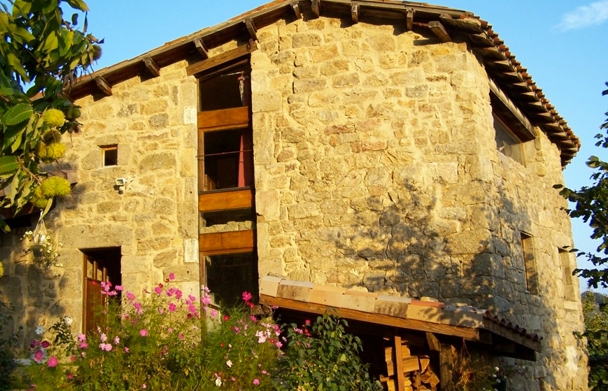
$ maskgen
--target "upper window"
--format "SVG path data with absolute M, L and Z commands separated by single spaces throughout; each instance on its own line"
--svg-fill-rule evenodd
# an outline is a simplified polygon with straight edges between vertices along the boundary
M 523 144 L 522 142 L 497 115 L 494 115 L 494 119 L 495 139 L 498 150 L 505 155 L 510 157 L 521 164 L 525 166 L 525 160 Z
M 103 167 L 110 166 L 114 166 L 118 165 L 118 145 L 108 145 L 106 146 L 101 146 L 101 162 Z
M 206 111 L 249 106 L 249 99 L 250 95 L 248 78 L 250 74 L 248 61 L 237 63 L 205 76 L 199 79 L 200 97 L 200 103 L 201 111 Z

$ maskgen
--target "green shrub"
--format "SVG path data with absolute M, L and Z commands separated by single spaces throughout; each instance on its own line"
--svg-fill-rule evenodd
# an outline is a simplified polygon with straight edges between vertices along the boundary
M 290 390 L 307 391 L 311 390 L 348 391 L 356 390 L 363 391 L 382 390 L 380 383 L 372 380 L 368 372 L 368 366 L 362 363 L 359 354 L 362 350 L 362 345 L 359 338 L 345 332 L 347 321 L 332 315 L 326 314 L 317 318 L 313 326 L 308 320 L 300 329 L 294 323 L 288 331 L 288 345 L 283 357 L 279 362 L 278 375 L 274 382 L 276 390 Z

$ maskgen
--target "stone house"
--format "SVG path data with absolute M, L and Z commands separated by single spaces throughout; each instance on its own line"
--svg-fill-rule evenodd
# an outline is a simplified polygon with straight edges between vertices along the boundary
M 186 291 L 198 294 L 203 284 L 210 287 L 218 303 L 231 304 L 243 289 L 261 293 L 261 299 L 286 306 L 312 302 L 311 294 L 324 289 L 327 306 L 350 306 L 326 297 L 364 297 L 359 311 L 374 313 L 374 301 L 398 302 L 385 313 L 395 317 L 416 298 L 453 315 L 466 304 L 491 311 L 506 330 L 492 331 L 495 341 L 489 343 L 502 359 L 517 390 L 586 390 L 586 358 L 573 333 L 584 328 L 578 283 L 571 275 L 576 259 L 566 250 L 573 244 L 566 203 L 551 186 L 563 182 L 562 170 L 579 150 L 579 140 L 489 24 L 469 12 L 421 3 L 381 0 L 285 0 L 273 2 L 221 24 L 168 43 L 138 57 L 88 75 L 74 85 L 69 94 L 82 109 L 82 132 L 64 138 L 69 150 L 59 167 L 74 177 L 73 196 L 59 201 L 45 220 L 48 233 L 61 244 L 61 266 L 48 275 L 24 259 L 19 239 L 26 228 L 2 235 L 1 250 L 6 276 L 0 279 L 0 290 L 16 305 L 22 324 L 30 328 L 59 314 L 70 313 L 84 330 L 91 326 L 87 303 L 96 295 L 91 284 L 104 278 L 135 291 L 164 280 L 171 271 Z M 437 333 L 442 347 L 463 323 L 447 321 L 452 325 Z M 400 381 L 395 380 L 397 389 L 417 389 Z M 31 224 L 23 216 L 13 226 Z M 543 337 L 528 344 L 534 333 Z

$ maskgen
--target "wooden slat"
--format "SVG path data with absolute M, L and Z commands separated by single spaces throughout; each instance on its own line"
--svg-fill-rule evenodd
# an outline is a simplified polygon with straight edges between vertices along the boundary
M 200 235 L 199 240 L 200 252 L 205 255 L 240 253 L 253 251 L 254 243 L 254 234 L 253 230 L 246 230 L 242 231 L 224 232 L 202 234 Z
M 535 341 L 531 339 L 507 328 L 499 325 L 493 321 L 489 319 L 483 319 L 483 328 L 493 333 L 501 336 L 507 339 L 515 342 L 526 347 L 535 351 L 540 352 L 541 350 L 541 345 L 540 341 Z
M 230 129 L 237 129 L 249 127 L 249 107 L 244 106 L 235 108 L 207 111 L 198 112 L 198 127 L 202 132 Z
M 244 190 L 226 191 L 207 193 L 199 195 L 199 211 L 204 213 L 209 212 L 226 210 L 243 209 L 251 208 L 253 204 L 253 192 L 249 188 Z
M 394 366 L 397 386 L 397 391 L 404 391 L 405 387 L 403 366 L 403 362 L 400 358 L 402 357 L 401 344 L 401 337 L 398 335 L 394 335 L 394 350 L 395 356 L 394 360 L 395 364 Z
M 359 17 L 360 5 L 358 4 L 352 4 L 351 7 L 351 15 L 352 21 L 355 25 L 356 24 L 359 22 Z
M 474 341 L 481 341 L 478 329 L 443 324 L 439 324 L 413 319 L 409 319 L 395 318 L 391 316 L 380 314 L 367 313 L 355 310 L 342 308 L 337 308 L 336 312 L 338 316 L 348 319 L 406 329 L 415 330 L 459 337 Z M 323 314 L 329 308 L 335 308 L 329 306 L 316 303 L 310 303 L 300 302 L 284 298 L 260 295 L 260 304 L 275 305 L 284 308 L 318 314 Z
M 201 61 L 188 66 L 186 69 L 187 75 L 195 75 L 241 57 L 249 54 L 257 49 L 257 44 L 252 40 L 248 42 L 248 43 L 237 48 L 220 54 L 216 56 Z

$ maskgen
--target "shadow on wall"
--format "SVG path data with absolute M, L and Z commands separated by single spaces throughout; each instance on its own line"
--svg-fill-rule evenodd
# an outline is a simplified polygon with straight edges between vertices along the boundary
M 21 239 L 26 230 L 32 230 L 34 227 L 13 229 L 12 233 L 0 233 L 2 237 L 2 244 L 0 251 L 2 261 L 4 268 L 4 276 L 0 277 L 0 316 L 5 322 L 0 324 L 0 339 L 16 336 L 14 348 L 20 351 L 27 351 L 32 340 L 42 338 L 35 333 L 36 326 L 43 326 L 46 330 L 60 319 L 66 312 L 59 296 L 60 287 L 64 279 L 60 268 L 47 269 L 33 262 L 30 255 L 26 254 Z
M 333 242 L 335 250 L 327 256 L 337 260 L 331 269 L 324 267 L 328 275 L 326 282 L 349 288 L 364 287 L 373 292 L 397 293 L 414 298 L 432 297 L 449 304 L 464 304 L 490 310 L 533 333 L 539 333 L 544 339 L 543 347 L 545 353 L 537 354 L 537 360 L 546 365 L 558 355 L 557 363 L 567 363 L 566 352 L 553 350 L 547 343 L 557 334 L 556 310 L 547 305 L 549 290 L 543 289 L 542 280 L 536 295 L 526 292 L 527 280 L 519 232 L 529 230 L 531 225 L 530 213 L 525 206 L 512 202 L 505 189 L 492 190 L 489 184 L 485 190 L 487 199 L 481 203 L 466 205 L 462 208 L 444 208 L 439 219 L 437 199 L 422 192 L 408 182 L 403 185 L 404 191 L 397 197 L 383 195 L 352 202 L 351 206 L 355 211 L 354 223 L 346 229 L 329 229 L 320 234 L 326 242 Z M 519 384 L 531 384 L 530 390 L 558 387 L 553 373 L 534 366 L 531 362 L 511 359 L 503 363 Z M 472 323 L 463 312 L 458 320 L 463 325 Z M 455 194 L 460 203 L 466 196 Z M 303 251 L 319 251 L 319 247 Z M 480 180 L 473 184 L 484 186 Z M 310 268 L 322 267 L 313 263 Z M 529 379 L 535 379 L 533 386 Z

